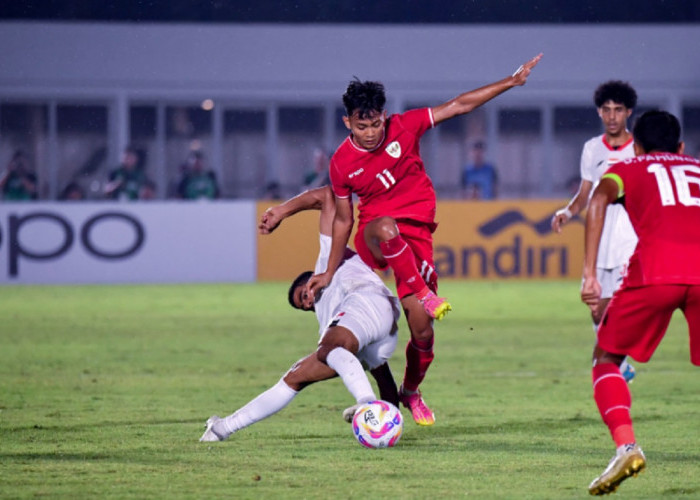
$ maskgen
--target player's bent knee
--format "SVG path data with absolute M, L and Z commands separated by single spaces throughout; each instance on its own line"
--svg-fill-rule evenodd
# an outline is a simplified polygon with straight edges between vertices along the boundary
M 324 335 L 317 350 L 316 354 L 319 361 L 326 363 L 328 354 L 336 348 L 343 348 L 354 354 L 356 354 L 359 349 L 359 342 L 353 333 L 348 329 L 342 326 L 335 326 L 328 329 Z
M 322 343 L 317 350 L 317 357 L 320 362 L 327 364 L 327 357 L 334 349 L 339 348 L 343 348 L 349 351 L 354 353 L 355 352 L 346 345 L 347 344 L 341 343 Z
M 367 226 L 365 230 L 365 240 L 368 236 L 371 240 L 375 238 L 381 241 L 386 241 L 393 238 L 399 234 L 399 230 L 396 221 L 391 217 L 386 216 L 384 217 L 380 217 L 371 221 Z

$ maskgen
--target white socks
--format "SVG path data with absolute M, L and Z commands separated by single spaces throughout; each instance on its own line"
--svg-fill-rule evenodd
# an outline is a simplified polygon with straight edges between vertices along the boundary
M 222 419 L 219 426 L 214 430 L 219 434 L 223 434 L 227 437 L 231 434 L 239 430 L 270 416 L 286 407 L 294 398 L 299 393 L 291 389 L 281 378 L 277 384 L 261 394 L 231 415 Z
M 360 362 L 354 354 L 342 347 L 336 347 L 327 356 L 326 362 L 341 378 L 346 387 L 358 403 L 363 403 L 377 399 L 375 395 L 365 372 Z
M 298 393 L 289 387 L 281 378 L 277 384 L 261 394 L 231 415 L 224 418 L 215 425 L 215 433 L 226 438 L 238 431 L 270 416 L 286 407 Z M 345 349 L 339 347 L 332 350 L 327 357 L 327 365 L 335 370 L 342 379 L 345 385 L 358 403 L 363 403 L 377 399 L 360 362 L 352 353 Z

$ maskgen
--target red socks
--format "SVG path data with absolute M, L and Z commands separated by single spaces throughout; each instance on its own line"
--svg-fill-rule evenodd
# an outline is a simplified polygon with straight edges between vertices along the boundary
M 630 412 L 631 402 L 631 395 L 627 384 L 620 372 L 618 366 L 613 363 L 602 363 L 594 366 L 592 370 L 594 397 L 603 421 L 608 427 L 616 446 L 635 442 L 634 434 Z
M 406 283 L 419 300 L 423 298 L 428 294 L 429 290 L 419 272 L 415 260 L 415 256 L 412 250 L 399 234 L 388 241 L 384 241 L 379 244 L 382 255 L 397 277 Z
M 428 369 L 434 357 L 433 346 L 434 338 L 432 337 L 427 341 L 409 340 L 406 349 L 406 364 L 403 385 L 404 390 L 410 392 L 418 391 L 418 387 L 423 380 Z

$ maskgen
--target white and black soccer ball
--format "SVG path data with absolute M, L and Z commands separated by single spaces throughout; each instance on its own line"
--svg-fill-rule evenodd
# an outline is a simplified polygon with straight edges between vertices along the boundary
M 391 403 L 381 400 L 369 402 L 359 407 L 355 412 L 352 423 L 353 434 L 359 443 L 368 448 L 385 448 L 395 446 L 402 434 L 403 428 L 403 419 L 399 409 Z

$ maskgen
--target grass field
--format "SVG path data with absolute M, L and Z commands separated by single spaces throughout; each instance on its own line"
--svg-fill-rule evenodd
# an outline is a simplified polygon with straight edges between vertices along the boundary
M 238 433 L 225 443 L 199 444 L 204 422 L 211 414 L 227 415 L 273 384 L 294 361 L 313 350 L 318 337 L 314 315 L 293 310 L 286 304 L 286 284 L 149 286 L 0 287 L 0 498 L 480 498 L 587 498 L 587 484 L 605 468 L 614 448 L 591 397 L 589 360 L 593 334 L 575 282 L 527 283 L 444 282 L 441 289 L 456 309 L 437 328 L 436 358 L 421 389 L 438 417 L 433 428 L 415 426 L 406 411 L 405 433 L 396 449 L 368 451 L 357 444 L 339 413 L 353 401 L 338 379 L 308 387 L 283 412 Z M 637 378 L 632 387 L 637 436 L 648 457 L 648 471 L 622 485 L 617 498 L 700 498 L 700 461 L 699 442 L 700 378 L 689 362 L 685 322 L 678 315 L 651 364 L 637 366 Z M 400 347 L 391 363 L 397 380 L 401 380 L 407 330 L 402 319 Z

